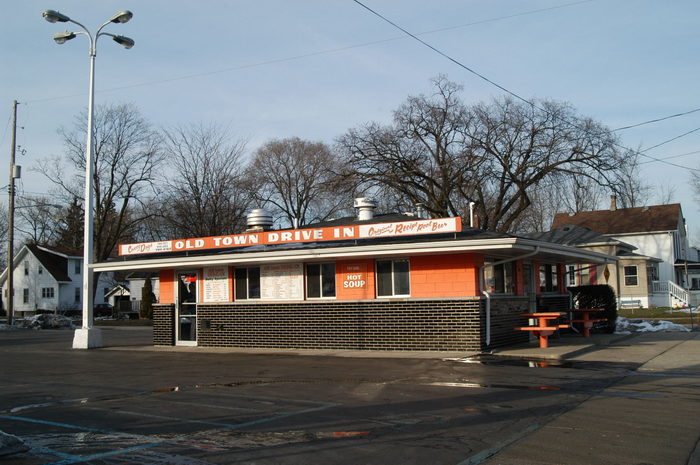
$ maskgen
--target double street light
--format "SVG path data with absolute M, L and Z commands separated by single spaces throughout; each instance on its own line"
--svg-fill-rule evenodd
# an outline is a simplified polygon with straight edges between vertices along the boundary
M 73 348 L 83 349 L 102 347 L 101 331 L 93 326 L 93 272 L 91 266 L 93 262 L 94 201 L 92 189 L 93 179 L 93 161 L 92 150 L 93 144 L 94 80 L 94 71 L 97 39 L 102 36 L 109 36 L 117 43 L 128 49 L 134 45 L 134 41 L 128 37 L 102 32 L 103 28 L 112 23 L 127 23 L 134 15 L 128 10 L 120 11 L 102 24 L 93 36 L 82 24 L 55 10 L 45 10 L 42 15 L 46 21 L 53 23 L 59 22 L 63 23 L 70 22 L 80 27 L 83 31 L 71 32 L 62 32 L 54 34 L 54 39 L 58 44 L 62 44 L 74 38 L 80 34 L 86 35 L 90 42 L 89 54 L 90 58 L 89 90 L 88 99 L 88 113 L 85 173 L 85 202 L 83 272 L 82 294 L 83 296 L 82 327 L 76 330 L 73 342 Z

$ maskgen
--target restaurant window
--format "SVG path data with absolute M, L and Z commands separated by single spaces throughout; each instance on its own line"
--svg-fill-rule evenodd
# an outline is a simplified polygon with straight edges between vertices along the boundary
M 42 298 L 54 298 L 54 288 L 52 287 L 48 287 L 46 288 L 42 288 Z
M 328 298 L 336 296 L 335 281 L 335 263 L 326 263 L 322 264 L 307 264 L 307 297 L 312 298 Z
M 24 304 L 28 304 L 29 302 L 29 290 L 28 288 L 24 288 L 23 291 L 23 302 Z
M 235 268 L 235 296 L 236 300 L 255 299 L 259 299 L 261 294 L 260 283 L 260 267 L 250 267 L 248 268 Z
M 410 286 L 409 261 L 405 259 L 403 260 L 381 260 L 376 262 L 377 286 L 377 295 L 382 297 L 391 296 L 406 296 L 410 295 Z
M 514 293 L 515 289 L 513 276 L 514 276 L 513 268 L 514 262 L 508 262 L 508 263 L 491 266 L 487 264 L 484 269 L 484 279 L 488 292 L 493 293 Z
M 539 271 L 540 291 L 542 293 L 552 293 L 558 291 L 558 274 L 556 265 L 546 264 L 548 265 L 540 265 Z
M 638 286 L 638 276 L 637 265 L 631 266 L 624 266 L 624 280 L 625 286 Z
M 567 278 L 568 286 L 576 286 L 576 278 L 577 273 L 576 266 L 574 265 L 568 265 L 567 268 Z

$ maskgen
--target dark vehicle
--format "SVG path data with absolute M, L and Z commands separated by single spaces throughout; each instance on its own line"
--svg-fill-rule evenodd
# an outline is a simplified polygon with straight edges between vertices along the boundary
M 105 317 L 114 315 L 114 308 L 111 304 L 105 303 L 94 304 L 93 311 L 93 317 Z

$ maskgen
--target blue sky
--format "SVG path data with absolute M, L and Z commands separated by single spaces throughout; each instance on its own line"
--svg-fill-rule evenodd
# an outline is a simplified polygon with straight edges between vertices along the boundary
M 94 29 L 118 10 L 129 9 L 135 14 L 130 23 L 108 26 L 107 31 L 132 37 L 137 46 L 127 51 L 103 36 L 97 47 L 96 103 L 134 103 L 156 128 L 193 123 L 216 123 L 229 128 L 236 138 L 247 139 L 249 152 L 271 138 L 295 137 L 330 142 L 350 128 L 369 121 L 390 122 L 392 112 L 408 95 L 430 92 L 430 79 L 442 73 L 464 86 L 463 99 L 468 103 L 488 100 L 503 92 L 411 39 L 350 0 L 288 1 L 275 0 L 186 2 L 179 0 L 100 0 L 26 0 L 7 3 L 0 37 L 0 176 L 6 181 L 10 147 L 9 124 L 13 99 L 20 100 L 18 144 L 27 152 L 16 161 L 23 166 L 22 191 L 29 194 L 48 192 L 47 182 L 39 174 L 29 170 L 38 160 L 63 153 L 58 127 L 72 125 L 73 117 L 87 106 L 88 41 L 82 36 L 59 47 L 51 35 L 73 25 L 44 22 L 40 12 L 51 7 Z M 368 0 L 364 3 L 481 74 L 525 98 L 549 98 L 572 103 L 581 114 L 592 117 L 613 129 L 700 108 L 700 63 L 698 59 L 700 4 L 697 0 L 654 1 L 650 0 L 467 0 L 405 1 Z M 700 142 L 700 130 L 645 153 L 657 158 L 671 157 L 676 166 L 654 161 L 642 165 L 642 174 L 652 185 L 675 187 L 674 201 L 681 202 L 696 245 L 700 245 L 700 208 L 689 187 L 689 170 L 700 166 Z M 700 112 L 619 132 L 624 144 L 631 147 L 650 147 L 700 127 Z

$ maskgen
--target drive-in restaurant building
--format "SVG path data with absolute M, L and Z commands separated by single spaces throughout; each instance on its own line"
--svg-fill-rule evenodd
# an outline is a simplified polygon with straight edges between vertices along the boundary
M 614 259 L 601 253 L 462 226 L 459 217 L 428 219 L 407 215 L 373 215 L 373 202 L 358 198 L 359 216 L 314 224 L 301 229 L 271 230 L 272 218 L 262 210 L 254 210 L 248 218 L 248 233 L 119 245 L 120 259 L 94 264 L 94 271 L 145 270 L 159 272 L 160 295 L 153 314 L 153 344 L 211 347 L 378 350 L 474 351 L 528 340 L 529 334 L 513 329 L 528 322 L 520 313 L 531 311 L 564 311 L 570 307 L 570 296 L 565 290 L 564 265 L 581 263 L 602 264 Z

